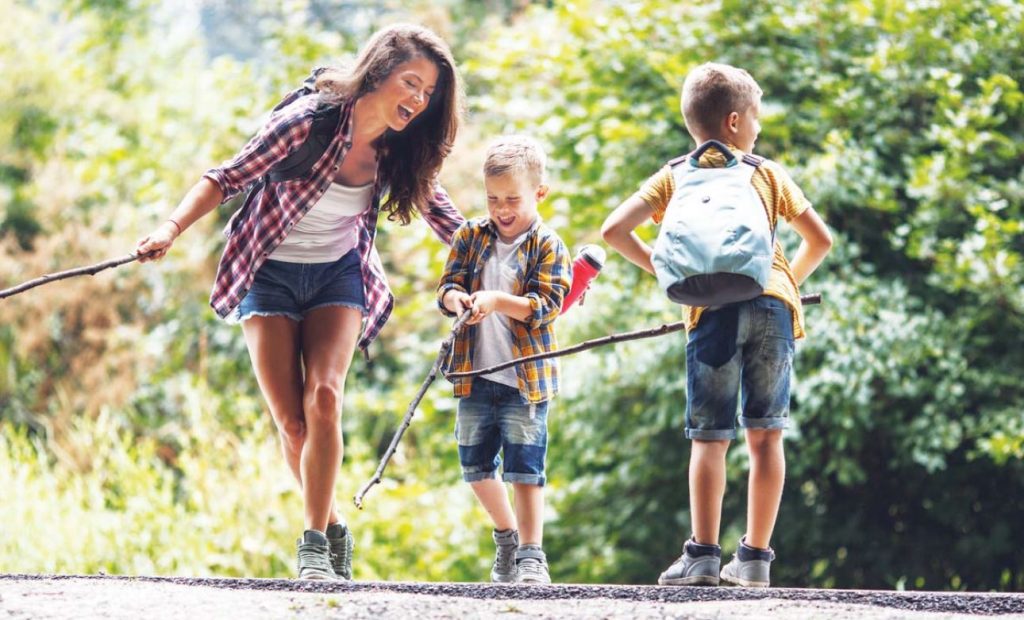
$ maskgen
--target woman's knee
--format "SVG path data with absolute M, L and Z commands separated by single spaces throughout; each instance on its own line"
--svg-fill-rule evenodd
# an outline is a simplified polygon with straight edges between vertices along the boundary
M 288 448 L 296 450 L 301 449 L 306 437 L 307 431 L 306 424 L 302 419 L 294 418 L 290 418 L 284 421 L 279 421 L 275 420 L 278 431 L 282 439 L 287 445 Z
M 307 386 L 305 401 L 306 405 L 305 412 L 308 423 L 327 424 L 336 424 L 340 421 L 343 396 L 343 387 L 334 382 L 324 381 L 314 381 Z

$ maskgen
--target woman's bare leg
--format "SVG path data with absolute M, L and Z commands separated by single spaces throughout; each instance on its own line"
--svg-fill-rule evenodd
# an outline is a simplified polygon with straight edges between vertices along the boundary
M 300 466 L 306 514 L 306 528 L 325 531 L 332 512 L 335 484 L 343 453 L 343 440 L 340 426 L 345 380 L 361 330 L 362 312 L 351 307 L 329 306 L 310 311 L 300 325 L 301 349 L 306 372 L 302 398 L 307 434 L 301 453 Z

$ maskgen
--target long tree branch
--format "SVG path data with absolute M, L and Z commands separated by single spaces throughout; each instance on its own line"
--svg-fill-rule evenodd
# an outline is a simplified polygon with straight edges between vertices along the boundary
M 141 256 L 134 253 L 124 257 L 110 260 L 89 266 L 72 269 L 42 276 L 13 287 L 0 291 L 0 299 L 10 297 L 41 285 L 81 275 L 94 275 L 101 271 L 138 260 Z
M 435 380 L 453 345 L 456 335 L 472 314 L 472 310 L 466 310 L 455 322 L 449 335 L 442 343 L 438 354 L 429 373 L 423 382 L 416 396 L 409 406 L 400 426 L 380 462 L 372 478 L 365 483 L 352 500 L 357 508 L 362 509 L 363 499 L 371 487 L 379 483 L 382 479 L 383 472 L 396 450 L 399 442 L 410 425 L 416 409 L 431 384 Z
M 615 334 L 591 340 L 560 350 L 541 353 L 512 360 L 489 367 L 477 370 L 445 374 L 446 379 L 466 378 L 489 374 L 527 362 L 563 356 L 598 347 L 625 341 L 649 338 L 660 336 L 685 329 L 686 320 L 668 324 L 664 324 L 658 327 Z M 821 294 L 809 294 L 801 297 L 801 304 L 806 305 L 821 303 Z

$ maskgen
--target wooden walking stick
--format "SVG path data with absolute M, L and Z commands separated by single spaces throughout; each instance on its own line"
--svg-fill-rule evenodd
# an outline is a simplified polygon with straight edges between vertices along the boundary
M 363 499 L 370 488 L 381 481 L 384 470 L 396 450 L 397 446 L 405 432 L 410 425 L 416 409 L 429 387 L 437 376 L 447 359 L 457 334 L 472 314 L 472 310 L 466 310 L 455 322 L 449 335 L 442 343 L 437 357 L 414 399 L 410 404 L 399 428 L 393 437 L 372 478 L 365 483 L 352 500 L 358 509 L 362 509 Z
M 127 256 L 102 262 L 91 266 L 82 267 L 45 275 L 10 288 L 0 291 L 0 299 L 10 297 L 41 285 L 81 275 L 94 275 L 101 271 L 138 260 L 142 255 L 133 253 Z
M 615 334 L 583 342 L 567 348 L 519 358 L 481 369 L 470 371 L 444 374 L 447 379 L 466 378 L 490 374 L 526 362 L 563 356 L 614 343 L 660 336 L 685 329 L 686 320 L 668 324 L 664 324 L 658 327 Z M 822 295 L 817 293 L 805 295 L 800 298 L 803 305 L 820 304 Z

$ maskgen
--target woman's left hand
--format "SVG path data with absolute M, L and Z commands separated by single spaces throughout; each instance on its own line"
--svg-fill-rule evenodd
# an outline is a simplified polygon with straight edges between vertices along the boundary
M 166 255 L 174 241 L 181 232 L 173 221 L 167 221 L 151 233 L 138 241 L 136 249 L 136 254 L 140 255 L 139 262 L 142 263 L 161 259 Z

